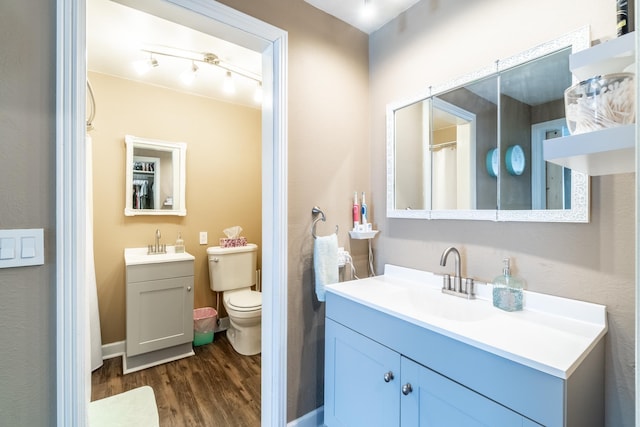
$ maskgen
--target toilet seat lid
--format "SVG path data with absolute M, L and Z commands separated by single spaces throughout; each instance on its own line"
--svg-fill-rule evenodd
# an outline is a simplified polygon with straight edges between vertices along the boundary
M 248 290 L 250 291 L 239 292 L 235 292 L 229 296 L 227 303 L 232 309 L 240 311 L 251 311 L 261 309 L 262 304 L 261 297 L 261 293 L 256 291 Z

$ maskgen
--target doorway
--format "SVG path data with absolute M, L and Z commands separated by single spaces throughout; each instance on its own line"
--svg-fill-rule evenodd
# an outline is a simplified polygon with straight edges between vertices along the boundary
M 531 177 L 532 199 L 532 209 L 554 209 L 558 210 L 571 209 L 571 170 L 545 161 L 543 155 L 543 140 L 560 137 L 568 133 L 566 122 L 565 118 L 561 118 L 531 125 Z
M 262 424 L 267 425 L 286 425 L 286 331 L 287 223 L 286 176 L 287 129 L 286 99 L 287 35 L 284 31 L 213 1 L 199 0 L 123 0 L 118 2 L 145 12 L 171 20 L 256 51 L 262 54 L 264 97 L 262 127 L 262 191 L 263 197 L 262 230 L 263 253 L 262 266 L 263 292 L 263 323 L 272 327 L 262 329 Z M 86 225 L 85 204 L 85 165 L 86 154 L 84 149 L 86 88 L 85 82 L 86 70 L 85 57 L 86 43 L 85 0 L 59 0 L 57 8 L 57 65 L 56 146 L 57 153 L 56 174 L 56 199 L 58 216 L 56 226 L 57 316 L 57 426 L 85 426 L 90 392 L 90 371 L 88 361 L 84 282 L 84 230 Z

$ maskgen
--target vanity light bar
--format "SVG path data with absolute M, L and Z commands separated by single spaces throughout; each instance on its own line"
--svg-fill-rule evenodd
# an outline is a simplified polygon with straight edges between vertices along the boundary
M 165 46 L 158 46 L 154 48 L 143 48 L 141 51 L 149 54 L 176 58 L 191 62 L 198 62 L 215 66 L 223 69 L 230 73 L 236 74 L 261 84 L 262 83 L 261 76 L 259 75 L 231 64 L 221 61 L 216 54 L 208 52 L 200 52 L 184 51 L 176 48 Z

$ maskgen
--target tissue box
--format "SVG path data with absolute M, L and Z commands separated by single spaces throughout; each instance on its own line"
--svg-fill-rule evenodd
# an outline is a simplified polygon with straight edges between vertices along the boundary
M 219 245 L 224 248 L 233 247 L 246 246 L 247 244 L 247 239 L 244 237 L 240 237 L 236 238 L 220 238 L 219 241 Z

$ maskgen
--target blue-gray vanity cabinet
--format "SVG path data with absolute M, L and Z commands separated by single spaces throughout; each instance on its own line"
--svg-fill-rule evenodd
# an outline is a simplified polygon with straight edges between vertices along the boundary
M 476 427 L 490 426 L 495 427 L 535 426 L 535 422 L 527 425 L 524 417 L 461 385 L 340 324 L 327 319 L 326 326 L 325 424 L 329 427 L 339 426 L 422 427 L 449 427 L 453 426 Z
M 575 369 L 569 378 L 562 378 L 492 353 L 483 348 L 466 343 L 398 316 L 329 291 L 326 298 L 325 397 L 324 415 L 326 427 L 348 426 L 415 427 L 487 426 L 498 427 L 594 427 L 603 425 L 603 380 L 604 340 L 600 340 Z M 402 389 L 408 382 L 413 390 L 405 395 Z
M 468 427 L 503 427 L 540 426 L 517 413 L 407 358 L 402 358 L 401 365 L 401 393 L 401 415 L 400 426 L 405 427 L 449 427 L 453 426 Z
M 327 319 L 325 326 L 326 338 L 325 399 L 325 425 L 332 427 L 337 426 L 345 427 L 362 426 L 397 426 L 400 418 L 400 395 L 398 385 L 400 381 L 400 354 L 333 321 Z

